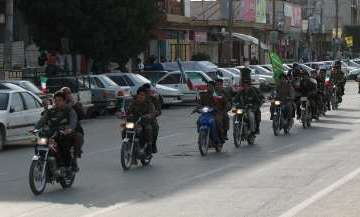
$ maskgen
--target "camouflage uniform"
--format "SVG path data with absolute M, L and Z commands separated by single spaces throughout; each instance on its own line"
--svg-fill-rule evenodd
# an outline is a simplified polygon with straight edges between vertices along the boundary
M 57 141 L 63 157 L 65 162 L 68 163 L 70 158 L 69 152 L 70 148 L 70 145 L 74 145 L 75 147 L 76 154 L 79 155 L 81 154 L 77 152 L 82 148 L 77 146 L 81 144 L 76 142 L 79 138 L 78 137 L 83 134 L 83 130 L 78 122 L 78 118 L 75 111 L 69 106 L 65 106 L 65 109 L 60 109 L 54 108 L 46 110 L 41 118 L 34 128 L 41 129 L 45 132 L 46 136 L 50 136 L 54 134 L 56 130 L 63 129 L 72 129 L 72 134 L 62 136 L 61 141 Z
M 156 113 L 155 106 L 148 100 L 142 103 L 139 103 L 135 100 L 130 106 L 128 111 L 130 120 L 135 122 L 136 121 L 141 117 L 143 117 L 143 118 L 140 124 L 141 124 L 144 130 L 144 144 L 152 144 L 154 140 L 153 139 L 153 131 L 152 127 L 153 121 L 156 116 Z M 144 119 L 144 116 L 150 116 L 145 118 Z
M 289 118 L 294 117 L 295 115 L 295 101 L 294 103 L 295 97 L 295 90 L 290 81 L 285 80 L 281 80 L 277 82 L 276 89 L 276 94 L 275 98 L 285 104 L 286 106 L 285 116 Z M 274 110 L 274 103 L 272 103 L 270 108 L 271 114 L 271 121 L 272 119 L 272 118 Z
M 214 116 L 216 124 L 217 130 L 219 136 L 222 141 L 224 140 L 225 132 L 223 112 L 225 107 L 226 107 L 225 102 L 222 98 L 223 97 L 218 97 L 214 96 L 214 92 L 210 91 L 206 91 L 208 92 L 204 92 L 200 93 L 200 97 L 199 106 L 196 108 L 205 107 L 210 107 L 214 109 L 215 111 Z
M 155 113 L 156 113 L 154 118 L 152 122 L 153 132 L 153 138 L 152 149 L 153 153 L 156 153 L 157 151 L 157 142 L 159 131 L 159 126 L 157 118 L 158 117 L 160 116 L 162 112 L 161 109 L 161 103 L 158 97 L 154 96 L 149 96 L 148 98 L 149 102 L 153 104 L 155 109 Z
M 260 110 L 262 103 L 263 105 L 264 98 L 258 89 L 254 87 L 249 86 L 247 89 L 243 89 L 238 92 L 235 96 L 234 101 L 234 103 L 240 106 L 245 106 L 249 104 L 252 104 L 252 112 L 253 110 L 255 114 L 256 130 L 258 131 L 260 126 L 261 118 L 261 110 Z
M 224 132 L 222 133 L 226 134 L 223 136 L 226 136 L 228 129 L 229 131 L 230 125 L 230 118 L 228 112 L 231 110 L 232 106 L 232 90 L 230 89 L 218 89 L 220 90 L 216 90 L 216 94 L 222 98 L 217 102 L 215 102 L 218 110 L 222 115 Z
M 345 75 L 342 71 L 341 69 L 334 69 L 332 72 L 330 79 L 334 85 L 336 85 L 338 89 L 337 93 L 338 99 L 339 97 L 340 102 L 342 102 L 342 96 L 344 95 L 345 87 L 346 80 Z

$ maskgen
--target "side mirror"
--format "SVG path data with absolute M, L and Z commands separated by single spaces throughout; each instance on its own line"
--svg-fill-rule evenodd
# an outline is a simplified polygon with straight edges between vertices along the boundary
M 16 110 L 12 107 L 11 106 L 9 112 L 12 113 L 16 112 L 14 111 Z

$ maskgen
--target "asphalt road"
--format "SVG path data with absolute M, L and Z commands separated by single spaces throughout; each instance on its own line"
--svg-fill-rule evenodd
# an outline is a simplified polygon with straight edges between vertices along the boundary
M 195 129 L 196 115 L 190 116 L 191 107 L 173 107 L 164 111 L 160 121 L 161 127 L 159 143 L 160 152 L 154 159 L 151 166 L 146 168 L 135 168 L 127 172 L 123 172 L 120 165 L 120 139 L 119 120 L 111 117 L 88 121 L 84 125 L 86 132 L 85 154 L 80 163 L 81 170 L 73 187 L 63 191 L 59 185 L 49 186 L 42 196 L 33 196 L 28 185 L 28 171 L 33 153 L 31 147 L 13 148 L 0 153 L 0 217 L 95 217 L 99 216 L 112 217 L 181 217 L 286 217 L 290 216 L 309 217 L 354 217 L 360 215 L 360 98 L 355 82 L 347 85 L 347 92 L 340 110 L 328 113 L 326 117 L 314 123 L 312 129 L 304 130 L 298 122 L 289 136 L 273 137 L 268 107 L 264 107 L 261 135 L 256 139 L 256 146 L 236 150 L 231 139 L 225 146 L 223 153 L 211 153 L 206 157 L 201 157 L 196 146 L 197 137 Z

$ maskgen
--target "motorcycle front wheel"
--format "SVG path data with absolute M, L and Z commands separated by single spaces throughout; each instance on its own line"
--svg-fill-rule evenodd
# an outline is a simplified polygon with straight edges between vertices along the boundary
M 201 156 L 206 156 L 208 152 L 209 144 L 209 138 L 208 133 L 209 135 L 208 131 L 202 130 L 199 132 L 198 141 L 198 145 Z
M 43 193 L 46 188 L 47 182 L 47 168 L 45 168 L 45 172 L 44 174 L 42 173 L 45 165 L 45 162 L 38 160 L 34 160 L 31 164 L 29 174 L 29 183 L 31 190 L 32 191 L 34 195 L 39 195 Z
M 130 169 L 132 165 L 133 155 L 133 153 L 131 153 L 131 144 L 128 142 L 123 142 L 121 148 L 121 164 L 124 171 L 126 171 Z
M 280 132 L 280 128 L 281 122 L 280 124 L 281 120 L 280 122 L 280 117 L 276 116 L 273 120 L 273 128 L 274 136 L 279 136 Z
M 235 124 L 234 127 L 233 136 L 234 140 L 234 144 L 236 148 L 240 148 L 241 147 L 242 137 L 241 126 L 239 124 Z

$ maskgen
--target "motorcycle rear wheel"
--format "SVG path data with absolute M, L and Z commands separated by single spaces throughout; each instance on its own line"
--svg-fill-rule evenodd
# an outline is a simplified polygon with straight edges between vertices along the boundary
M 72 174 L 60 179 L 60 185 L 61 185 L 63 189 L 71 188 L 75 180 L 76 175 L 74 174 L 76 173 L 72 172 L 70 173 Z
M 149 165 L 150 165 L 152 158 L 152 156 L 147 156 L 146 158 L 141 160 L 141 165 L 142 163 L 143 167 L 145 167 Z
M 255 141 L 256 137 L 255 135 L 250 135 L 248 139 L 247 140 L 249 146 L 254 146 L 255 145 Z

